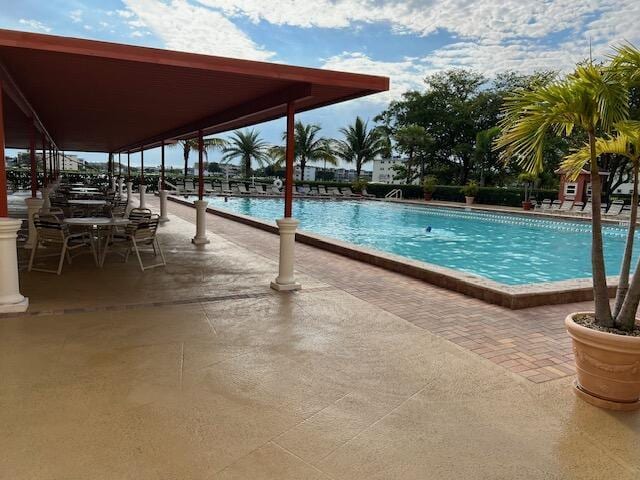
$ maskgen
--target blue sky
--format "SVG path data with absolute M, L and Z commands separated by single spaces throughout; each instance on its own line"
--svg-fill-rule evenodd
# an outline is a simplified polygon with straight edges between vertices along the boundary
M 566 70 L 588 55 L 590 42 L 596 57 L 606 54 L 610 45 L 623 41 L 640 42 L 636 19 L 640 18 L 640 0 L 387 0 L 19 0 L 0 0 L 0 27 L 218 55 L 349 71 L 387 75 L 391 80 L 391 92 L 302 114 L 300 120 L 321 124 L 325 136 L 338 136 L 339 128 L 353 121 L 357 114 L 368 120 L 384 109 L 388 102 L 409 89 L 421 89 L 424 75 L 453 67 L 470 68 L 490 76 L 505 70 L 531 71 L 537 69 Z M 279 144 L 284 121 L 277 121 L 258 126 L 267 141 Z M 181 164 L 180 153 L 176 151 L 168 154 L 170 163 Z M 158 162 L 157 151 L 145 155 L 146 164 Z M 83 154 L 88 160 L 102 160 L 106 156 L 99 154 Z

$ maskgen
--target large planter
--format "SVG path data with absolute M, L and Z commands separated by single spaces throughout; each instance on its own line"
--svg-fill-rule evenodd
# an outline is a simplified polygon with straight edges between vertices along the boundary
M 627 336 L 598 331 L 576 324 L 572 318 L 582 312 L 569 314 L 565 320 L 565 326 L 572 339 L 577 373 L 577 379 L 575 387 L 576 394 L 591 404 L 604 408 L 615 410 L 635 410 L 640 408 L 640 337 Z
M 528 211 L 532 209 L 532 202 L 530 201 L 523 201 L 522 204 L 523 209 L 526 211 Z
M 424 200 L 427 201 L 431 201 L 432 199 L 432 192 L 424 192 Z
M 465 196 L 465 201 L 467 205 L 472 205 L 474 203 L 475 197 Z

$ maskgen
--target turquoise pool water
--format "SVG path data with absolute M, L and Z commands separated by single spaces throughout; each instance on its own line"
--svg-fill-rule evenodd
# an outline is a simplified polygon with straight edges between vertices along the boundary
M 522 216 L 486 213 L 435 207 L 424 207 L 363 201 L 294 200 L 294 217 L 300 220 L 301 229 L 355 244 L 478 275 L 508 285 L 516 285 L 590 277 L 590 227 L 587 223 L 537 219 Z M 283 199 L 230 198 L 226 203 L 223 198 L 215 197 L 208 200 L 211 206 L 267 220 L 274 220 L 283 216 Z M 604 227 L 604 237 L 607 275 L 616 275 L 619 271 L 619 264 L 624 247 L 626 232 L 624 228 Z M 637 261 L 639 247 L 634 253 Z

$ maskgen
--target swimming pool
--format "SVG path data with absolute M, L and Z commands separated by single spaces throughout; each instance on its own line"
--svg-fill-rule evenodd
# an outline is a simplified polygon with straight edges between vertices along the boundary
M 338 201 L 295 199 L 292 215 L 300 221 L 300 229 L 382 251 L 480 276 L 507 285 L 518 285 L 585 278 L 591 276 L 590 253 L 591 236 L 589 223 L 438 207 L 425 207 L 369 201 Z M 283 199 L 229 198 L 227 203 L 221 197 L 211 197 L 209 201 L 210 206 L 266 220 L 282 218 Z M 614 275 L 618 273 L 626 236 L 626 228 L 606 225 L 603 229 L 607 275 Z M 638 258 L 639 249 L 634 249 L 634 261 Z

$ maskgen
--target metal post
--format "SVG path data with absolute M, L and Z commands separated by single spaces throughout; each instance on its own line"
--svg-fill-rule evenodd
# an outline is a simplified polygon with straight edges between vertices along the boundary
M 165 142 L 166 141 L 162 140 L 161 145 L 161 170 L 160 187 L 160 191 L 165 190 Z
M 127 180 L 129 183 L 130 179 L 130 151 L 127 151 Z
M 8 217 L 8 195 L 5 160 L 5 140 L 4 119 L 2 95 L 3 95 L 3 86 L 1 81 L 0 84 L 0 217 Z
M 161 145 L 161 167 L 159 187 L 160 189 L 159 193 L 160 205 L 160 214 L 159 221 L 164 223 L 170 220 L 167 216 L 167 198 L 168 194 L 166 190 L 165 179 L 165 142 L 166 141 L 162 140 Z

